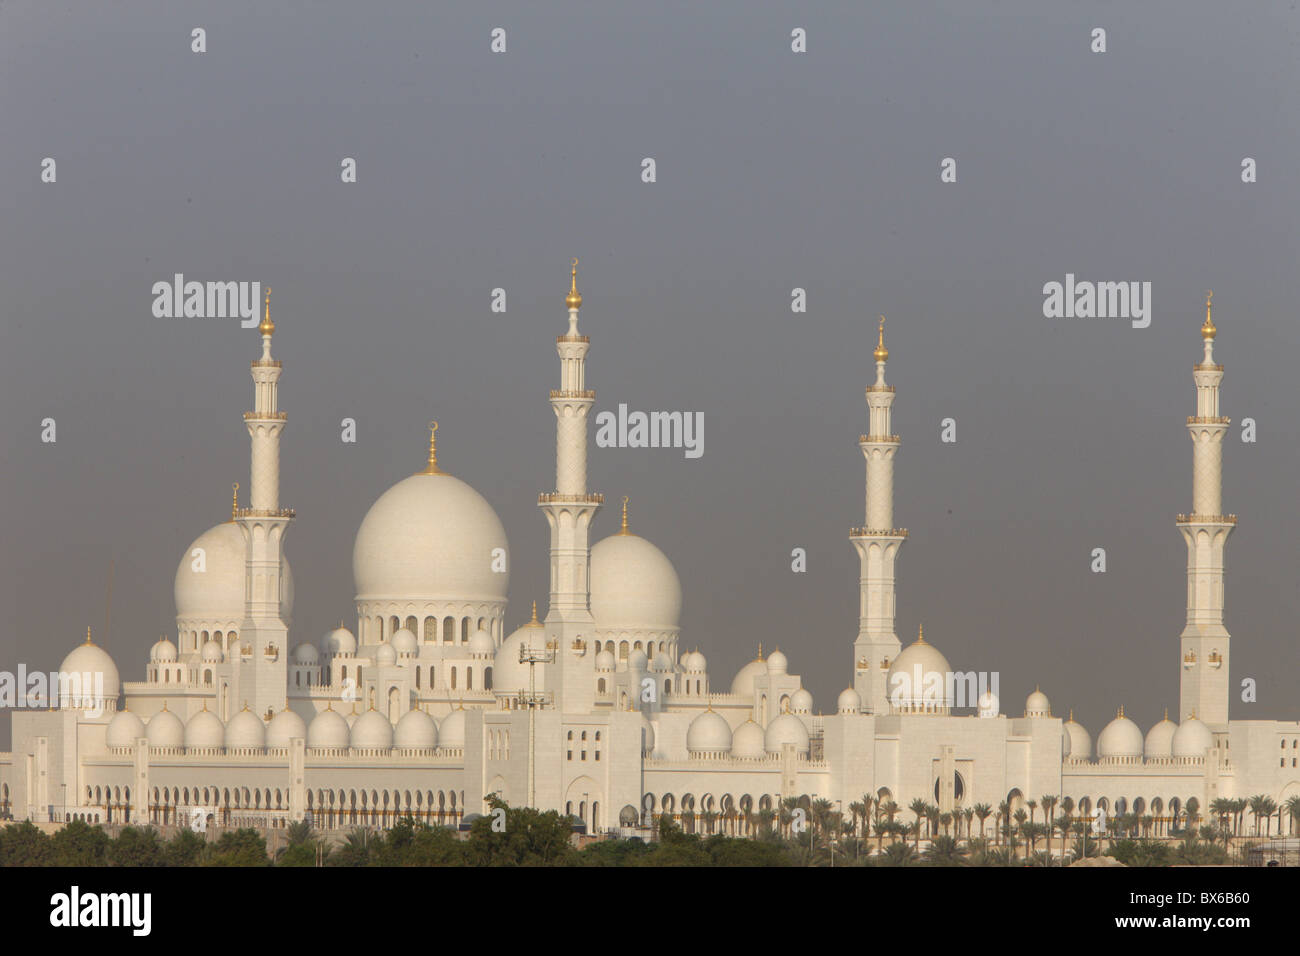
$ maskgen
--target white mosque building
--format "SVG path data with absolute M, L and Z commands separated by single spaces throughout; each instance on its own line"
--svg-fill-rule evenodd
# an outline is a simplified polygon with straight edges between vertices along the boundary
M 630 528 L 625 498 L 620 531 L 590 545 L 591 525 L 604 500 L 587 481 L 588 418 L 596 396 L 585 379 L 589 338 L 580 332 L 575 259 L 565 332 L 556 339 L 562 378 L 550 397 L 557 428 L 556 484 L 537 500 L 550 529 L 550 593 L 546 613 L 507 633 L 508 539 L 495 510 L 477 491 L 439 466 L 433 425 L 426 468 L 397 482 L 373 504 L 357 532 L 353 555 L 356 625 L 290 646 L 293 578 L 282 544 L 295 516 L 279 498 L 280 361 L 273 358 L 269 299 L 261 325 L 262 353 L 252 364 L 255 409 L 243 415 L 252 440 L 249 504 L 198 537 L 183 556 L 175 577 L 176 633 L 153 644 L 142 681 L 121 683 L 115 661 L 89 637 L 62 661 L 62 673 L 102 675 L 102 688 L 65 686 L 45 705 L 13 713 L 12 752 L 0 753 L 0 812 L 18 819 L 278 826 L 307 817 L 320 827 L 390 824 L 403 816 L 447 824 L 484 809 L 486 796 L 573 813 L 595 832 L 636 826 L 667 813 L 691 829 L 705 812 L 741 820 L 792 796 L 852 802 L 867 794 L 906 807 L 918 796 L 946 811 L 1054 794 L 1072 797 L 1079 808 L 1175 817 L 1192 796 L 1205 808 L 1216 798 L 1268 794 L 1280 803 L 1300 790 L 1300 722 L 1229 719 L 1229 635 L 1223 624 L 1224 545 L 1236 518 L 1222 513 L 1220 381 L 1208 301 L 1201 362 L 1194 367 L 1197 413 L 1186 421 L 1194 451 L 1193 513 L 1176 518 L 1188 549 L 1187 624 L 1169 661 L 1180 673 L 1179 712 L 1144 732 L 1121 709 L 1095 741 L 1080 723 L 1054 715 L 1046 695 L 1035 689 L 1018 717 L 1004 714 L 988 686 L 952 670 L 943 654 L 922 635 L 904 649 L 895 630 L 895 561 L 908 533 L 894 526 L 892 403 L 882 325 L 867 402 L 865 521 L 849 535 L 861 563 L 859 623 L 845 688 L 830 714 L 821 714 L 780 649 L 744 665 L 727 686 L 713 686 L 704 654 L 681 643 L 681 582 L 668 556 Z

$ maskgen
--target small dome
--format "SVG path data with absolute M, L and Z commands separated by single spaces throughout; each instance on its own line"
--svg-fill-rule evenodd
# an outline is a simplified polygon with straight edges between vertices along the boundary
M 225 744 L 225 727 L 218 715 L 204 708 L 191 717 L 185 726 L 184 739 L 187 750 L 221 749 Z
M 394 748 L 406 750 L 432 750 L 438 746 L 438 730 L 435 720 L 426 712 L 417 708 L 409 711 L 398 720 L 393 737 Z
M 706 670 L 707 664 L 705 656 L 697 650 L 687 653 L 682 660 L 682 665 L 685 671 L 693 674 L 702 673 Z
M 295 664 L 304 665 L 314 665 L 318 663 L 319 657 L 316 647 L 308 643 L 304 642 L 297 645 L 293 651 L 293 657 Z
M 1122 707 L 1116 717 L 1103 729 L 1098 738 L 1097 745 L 1098 756 L 1102 758 L 1117 757 L 1138 757 L 1142 755 L 1144 743 L 1143 735 L 1136 723 L 1124 716 Z
M 495 652 L 493 670 L 494 687 L 512 690 L 528 688 L 530 669 L 535 668 L 535 677 L 539 687 L 544 683 L 547 664 L 543 663 L 532 665 L 520 662 L 521 647 L 540 652 L 545 649 L 546 639 L 544 626 L 536 620 L 535 604 L 533 619 L 511 633 Z
M 255 749 L 262 749 L 266 744 L 266 725 L 256 714 L 245 708 L 231 718 L 226 726 L 225 744 L 228 751 Z
M 340 623 L 339 627 L 330 631 L 322 638 L 321 647 L 325 654 L 349 656 L 356 653 L 357 645 L 356 639 L 352 632 Z
M 615 669 L 616 663 L 613 653 L 607 650 L 602 650 L 596 655 L 594 665 L 597 670 L 611 671 Z
M 479 628 L 471 637 L 468 643 L 468 653 L 472 656 L 490 657 L 494 655 L 496 648 L 493 639 L 488 631 Z
M 788 660 L 785 654 L 778 649 L 771 653 L 766 661 L 768 674 L 774 676 L 780 676 L 788 673 Z
M 806 688 L 800 688 L 791 695 L 790 702 L 790 709 L 792 713 L 799 714 L 810 714 L 814 703 L 811 693 Z
M 87 642 L 75 647 L 63 660 L 60 666 L 60 672 L 66 674 L 76 674 L 81 676 L 83 686 L 78 693 L 71 692 L 78 689 L 69 685 L 66 695 L 60 688 L 60 706 L 72 706 L 80 698 L 101 699 L 96 685 L 102 678 L 102 700 L 115 703 L 120 693 L 120 680 L 118 670 L 110 655 L 101 647 L 91 642 L 88 634 Z M 85 686 L 85 674 L 91 675 L 89 685 Z
M 150 656 L 151 662 L 164 663 L 175 662 L 178 657 L 176 646 L 167 638 L 163 637 L 151 647 Z
M 1063 732 L 1070 738 L 1070 745 L 1067 755 L 1079 760 L 1090 759 L 1092 750 L 1092 744 L 1090 735 L 1082 725 L 1075 721 L 1071 711 L 1069 719 L 1063 724 Z
M 860 713 L 862 704 L 860 695 L 854 688 L 850 687 L 840 693 L 837 702 L 837 712 L 841 714 L 856 714 Z
M 731 684 L 730 692 L 734 695 L 753 699 L 755 692 L 755 680 L 760 677 L 765 677 L 767 673 L 766 663 L 759 657 L 743 666 L 737 673 Z
M 374 656 L 376 663 L 380 665 L 395 665 L 397 658 L 397 652 L 391 643 L 384 643 L 379 645 Z
M 1026 698 L 1025 711 L 1025 717 L 1050 717 L 1050 702 L 1046 695 L 1037 689 Z
M 286 708 L 273 716 L 266 729 L 266 747 L 280 749 L 289 747 L 291 738 L 305 738 L 307 734 L 307 726 L 302 717 L 292 710 Z
M 459 708 L 450 712 L 443 720 L 439 728 L 439 746 L 445 748 L 463 748 L 465 744 L 465 713 L 463 709 Z
M 645 672 L 648 667 L 648 656 L 641 650 L 637 649 L 633 649 L 629 654 L 627 658 L 627 666 L 630 671 Z
M 151 716 L 146 729 L 146 734 L 151 748 L 158 749 L 180 748 L 184 746 L 184 726 L 179 717 L 168 710 L 164 709 Z
M 224 652 L 219 642 L 215 640 L 210 639 L 203 644 L 201 651 L 201 658 L 204 663 L 221 663 L 224 659 Z
M 657 673 L 667 673 L 673 671 L 673 666 L 671 656 L 666 652 L 659 652 L 650 662 L 650 671 Z
M 807 728 L 799 717 L 792 713 L 784 713 L 773 719 L 768 726 L 765 736 L 765 748 L 768 753 L 780 753 L 784 744 L 793 744 L 797 753 L 806 753 L 809 748 L 809 736 Z
M 1000 712 L 1000 702 L 996 694 L 993 693 L 991 689 L 986 689 L 979 697 L 977 704 L 978 716 L 986 718 L 997 717 Z
M 349 727 L 344 717 L 330 708 L 316 714 L 309 724 L 307 734 L 307 747 L 317 749 L 337 749 L 346 748 L 349 744 Z
M 1172 755 L 1177 758 L 1187 758 L 1204 757 L 1207 750 L 1213 746 L 1213 737 L 1209 727 L 1193 715 L 1181 723 L 1171 740 Z
M 736 729 L 732 738 L 731 753 L 733 757 L 744 759 L 757 759 L 766 756 L 764 729 L 751 719 L 748 719 Z
M 240 526 L 231 520 L 208 529 L 186 549 L 179 562 L 174 580 L 174 597 L 178 619 L 221 621 L 242 621 L 244 614 L 246 561 L 246 546 Z M 291 620 L 294 594 L 292 572 L 287 558 L 281 556 L 284 584 L 280 606 L 282 618 L 287 622 Z M 200 549 L 204 560 L 199 564 L 194 553 Z
M 1167 758 L 1172 756 L 1172 744 L 1179 725 L 1168 719 L 1166 710 L 1164 719 L 1152 726 L 1146 736 L 1144 746 L 1144 757 L 1149 758 Z
M 596 543 L 590 552 L 590 610 L 598 627 L 604 629 L 647 630 L 669 630 L 677 628 L 681 612 L 682 592 L 680 581 L 672 563 L 658 547 L 639 535 L 628 533 L 612 535 Z
M 408 629 L 403 627 L 393 633 L 389 641 L 397 655 L 414 654 L 418 649 L 418 642 L 414 633 Z
M 387 750 L 393 748 L 394 728 L 385 716 L 378 711 L 371 709 L 358 717 L 351 727 L 350 746 L 356 750 Z
M 732 733 L 726 720 L 720 715 L 710 709 L 701 713 L 694 718 L 688 728 L 687 735 L 687 750 L 692 753 L 708 753 L 729 751 L 732 743 Z
M 951 670 L 945 657 L 938 649 L 924 640 L 923 631 L 919 631 L 917 641 L 903 649 L 893 661 L 888 671 L 887 692 L 891 706 L 898 710 L 928 712 L 946 712 L 952 705 L 949 680 Z
M 117 712 L 109 722 L 106 731 L 106 745 L 112 749 L 123 749 L 133 747 L 137 739 L 145 735 L 145 727 L 143 721 L 127 708 Z

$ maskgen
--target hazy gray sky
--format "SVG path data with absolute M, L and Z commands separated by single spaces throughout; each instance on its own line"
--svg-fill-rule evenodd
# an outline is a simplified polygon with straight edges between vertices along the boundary
M 509 628 L 546 600 L 548 537 L 535 495 L 554 486 L 554 417 L 545 399 L 556 382 L 570 256 L 578 256 L 596 407 L 702 411 L 706 452 L 592 449 L 592 489 L 632 499 L 632 524 L 673 558 L 684 582 L 683 648 L 700 647 L 721 690 L 758 643 L 781 646 L 825 710 L 851 678 L 859 566 L 846 532 L 863 519 L 862 433 L 877 313 L 888 315 L 889 379 L 897 388 L 896 521 L 912 531 L 899 560 L 898 634 L 910 642 L 919 622 L 956 668 L 998 671 L 1008 712 L 1037 684 L 1096 733 L 1120 703 L 1145 728 L 1176 702 L 1187 559 L 1173 516 L 1191 508 L 1192 363 L 1199 361 L 1204 292 L 1212 287 L 1225 377 L 1225 508 L 1241 516 L 1227 549 L 1233 679 L 1258 678 L 1259 704 L 1233 704 L 1234 717 L 1299 718 L 1296 365 L 1298 224 L 1297 13 L 1294 4 L 819 3 L 799 4 L 56 3 L 0 4 L 0 373 L 2 667 L 54 667 L 90 624 L 102 629 L 107 561 L 117 562 L 110 647 L 127 679 L 141 679 L 148 645 L 173 628 L 172 575 L 188 542 L 228 515 L 230 482 L 246 484 L 255 332 L 220 319 L 154 319 L 150 286 L 173 275 L 272 284 L 285 410 L 281 500 L 299 512 L 286 546 L 298 581 L 293 640 L 315 640 L 341 617 L 354 624 L 351 549 L 362 515 L 384 489 L 423 466 L 427 419 L 438 418 L 440 462 L 483 492 L 504 520 L 513 556 Z M 1042 285 L 1065 277 L 1153 283 L 1153 323 L 1042 317 Z M 617 531 L 617 507 L 605 507 L 595 538 Z M 1241 417 L 1258 420 L 1258 444 L 1240 442 Z M 339 441 L 341 418 L 358 420 L 358 444 Z M 808 549 L 808 573 L 790 572 L 791 548 Z M 58 420 L 58 444 L 40 443 L 42 418 Z M 358 183 L 339 182 L 344 156 L 358 159 Z M 1089 572 L 1092 548 L 1107 548 L 1108 573 Z M 808 313 L 790 313 L 793 287 L 808 289 Z M 1107 53 L 1089 52 L 1091 28 L 1107 29 Z M 939 183 L 942 158 L 957 159 L 957 183 Z M 790 52 L 792 28 L 807 28 L 808 53 Z M 939 422 L 956 418 L 958 443 L 941 444 Z M 507 30 L 507 53 L 489 52 L 491 28 Z M 489 311 L 492 288 L 507 289 L 508 313 Z M 208 53 L 189 51 L 194 26 L 206 28 Z M 640 182 L 642 158 L 657 160 L 658 183 Z M 1241 183 L 1242 158 L 1258 161 L 1258 183 Z M 40 182 L 42 158 L 56 158 L 57 184 Z

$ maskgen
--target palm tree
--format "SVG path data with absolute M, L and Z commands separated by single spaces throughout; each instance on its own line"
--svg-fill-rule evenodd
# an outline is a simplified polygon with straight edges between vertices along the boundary
M 1016 810 L 1012 816 L 1016 824 L 1017 829 L 1023 837 L 1024 834 L 1024 828 L 1028 820 L 1028 815 L 1025 809 L 1021 808 Z
M 1029 821 L 1032 825 L 1034 821 L 1034 813 L 1039 803 L 1033 799 L 1029 799 L 1026 803 L 1029 809 Z
M 1010 834 L 1010 802 L 1005 800 L 998 805 L 998 825 L 1003 843 Z
M 1258 794 L 1251 797 L 1248 802 L 1250 812 L 1255 820 L 1255 834 L 1259 835 L 1259 820 L 1264 808 L 1265 795 Z
M 1185 806 L 1188 816 L 1188 829 L 1195 829 L 1195 822 L 1199 815 L 1200 805 L 1199 800 L 1194 796 L 1188 798 Z
M 1271 835 L 1272 817 L 1278 810 L 1278 804 L 1271 798 L 1265 795 L 1262 805 L 1263 815 L 1267 821 L 1266 831 L 1266 835 Z M 1281 828 L 1279 819 L 1279 832 Z
M 903 832 L 905 837 L 909 835 L 914 837 L 914 849 L 919 853 L 919 841 L 921 830 L 919 815 L 915 823 L 907 824 Z
M 1040 797 L 1040 803 L 1043 808 L 1047 827 L 1046 838 L 1047 836 L 1047 853 L 1049 865 L 1051 856 L 1051 840 L 1052 836 L 1054 811 L 1059 799 L 1057 795 L 1045 795 Z
M 791 827 L 794 817 L 794 811 L 799 808 L 799 802 L 797 797 L 786 797 L 781 800 L 780 805 L 780 823 L 782 831 L 789 838 Z
M 921 818 L 928 813 L 929 805 L 922 799 L 918 797 L 913 800 L 909 806 L 909 810 L 914 813 L 916 818 L 917 846 L 919 851 L 919 842 L 920 824 Z
M 859 832 L 859 819 L 865 820 L 866 815 L 864 806 L 861 802 L 855 801 L 849 804 L 849 809 L 855 834 Z
M 948 866 L 959 866 L 965 863 L 966 850 L 960 846 L 953 837 L 945 835 L 934 837 L 924 855 L 924 859 L 933 865 Z
M 963 812 L 966 828 L 966 833 L 967 841 L 969 842 L 971 838 L 971 824 L 975 815 L 974 808 L 966 807 Z
M 905 843 L 893 843 L 884 853 L 880 865 L 891 866 L 906 866 L 915 864 L 917 854 L 913 848 Z M 909 824 L 909 828 L 917 825 Z
M 1295 833 L 1300 826 L 1300 795 L 1293 795 L 1284 802 L 1283 808 L 1289 817 L 1290 823 L 1290 832 Z
M 981 825 L 980 836 L 983 840 L 985 833 L 985 824 L 987 819 L 993 812 L 989 804 L 985 803 L 977 803 L 971 812 L 979 819 Z
M 864 838 L 868 835 L 866 827 L 867 819 L 871 812 L 874 805 L 876 805 L 876 799 L 870 794 L 864 794 L 861 801 L 862 811 L 863 829 L 862 834 Z
M 954 815 L 950 812 L 944 812 L 939 815 L 939 821 L 944 830 L 944 837 L 948 836 L 948 827 L 952 824 Z

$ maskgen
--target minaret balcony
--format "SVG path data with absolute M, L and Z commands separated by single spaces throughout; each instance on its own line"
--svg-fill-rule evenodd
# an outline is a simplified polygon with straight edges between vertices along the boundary
M 540 494 L 538 498 L 539 504 L 549 504 L 553 503 L 568 504 L 603 504 L 604 498 L 602 493 L 581 494 L 577 495 L 554 492 Z
M 1194 514 L 1190 515 L 1180 514 L 1176 516 L 1176 524 L 1214 524 L 1235 526 L 1237 522 L 1237 515 L 1202 515 Z
M 898 444 L 901 442 L 900 436 L 896 435 L 860 435 L 859 440 L 859 444 L 873 443 Z
M 595 399 L 595 390 L 582 390 L 552 389 L 549 394 L 551 399 Z
M 866 393 L 896 393 L 896 387 L 885 385 L 870 385 L 865 388 Z
M 250 364 L 252 368 L 282 368 L 283 364 L 281 360 L 267 359 L 254 359 Z
M 574 334 L 566 334 L 557 337 L 557 343 L 589 343 L 590 339 L 588 335 Z
M 294 509 L 285 508 L 273 509 L 255 509 L 250 507 L 237 509 L 234 513 L 235 518 L 254 518 L 258 517 L 277 518 L 288 518 L 293 519 L 296 515 Z
M 1201 425 L 1213 425 L 1217 424 L 1226 425 L 1230 424 L 1230 418 L 1216 416 L 1212 417 L 1200 416 L 1188 416 L 1186 421 L 1188 425 L 1198 424 Z
M 885 530 L 862 528 L 850 528 L 850 538 L 887 538 L 894 537 L 905 538 L 909 535 L 907 529 L 891 529 Z
M 247 411 L 243 413 L 243 417 L 246 421 L 251 420 L 262 420 L 287 421 L 287 413 L 284 411 L 264 412 L 256 411 Z
M 1194 371 L 1215 371 L 1222 372 L 1224 368 L 1223 364 L 1209 363 L 1200 363 L 1194 366 Z

